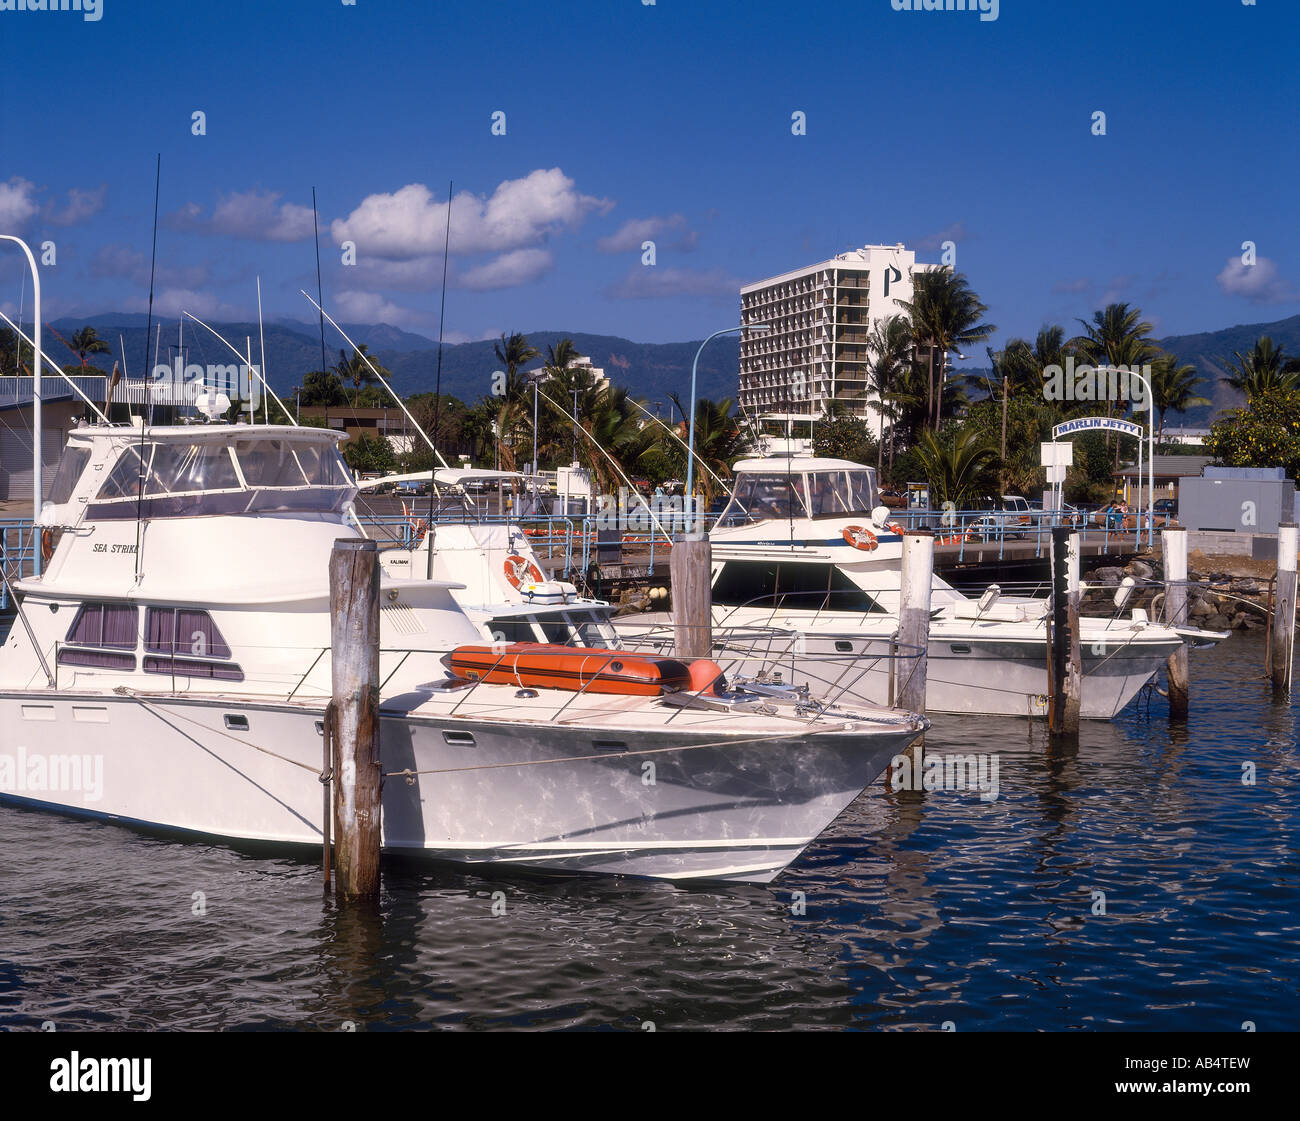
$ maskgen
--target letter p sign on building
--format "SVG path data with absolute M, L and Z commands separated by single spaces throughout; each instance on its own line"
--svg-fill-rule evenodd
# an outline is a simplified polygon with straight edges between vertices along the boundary
M 897 267 L 890 265 L 886 265 L 884 271 L 884 279 L 882 295 L 887 298 L 889 296 L 891 283 L 898 282 L 903 278 L 901 272 Z

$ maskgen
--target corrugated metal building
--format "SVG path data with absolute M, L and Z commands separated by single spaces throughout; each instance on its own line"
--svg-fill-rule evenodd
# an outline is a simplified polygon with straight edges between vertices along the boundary
M 32 377 L 28 376 L 0 376 L 0 500 L 30 500 L 32 488 L 33 447 L 32 417 L 33 413 Z M 42 375 L 41 383 L 43 437 L 42 442 L 43 484 L 47 493 L 65 444 L 68 432 L 93 414 L 63 377 Z M 102 409 L 106 395 L 108 378 L 102 375 L 88 376 L 70 375 L 73 382 Z

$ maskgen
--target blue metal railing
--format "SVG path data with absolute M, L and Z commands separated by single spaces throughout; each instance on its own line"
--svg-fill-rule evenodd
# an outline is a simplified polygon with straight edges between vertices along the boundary
M 36 537 L 34 523 L 28 519 L 0 519 L 0 564 L 10 584 L 33 574 L 35 570 L 36 552 Z M 14 605 L 9 601 L 8 590 L 4 581 L 0 579 L 0 611 L 9 611 Z

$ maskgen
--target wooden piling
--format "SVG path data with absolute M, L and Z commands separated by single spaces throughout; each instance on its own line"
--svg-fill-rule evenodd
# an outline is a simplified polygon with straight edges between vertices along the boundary
M 1271 631 L 1269 675 L 1275 690 L 1288 690 L 1290 686 L 1296 607 L 1297 579 L 1297 556 L 1300 543 L 1300 531 L 1295 523 L 1281 523 L 1278 533 L 1278 566 Z
M 901 577 L 897 664 L 894 669 L 895 691 L 895 708 L 925 714 L 934 548 L 933 532 L 927 529 L 908 529 L 902 536 Z M 923 757 L 924 739 L 923 735 L 907 750 L 912 762 L 912 775 L 919 779 Z
M 1186 527 L 1174 527 L 1162 529 L 1162 552 L 1165 586 L 1163 620 L 1170 627 L 1186 626 L 1188 615 L 1188 541 Z M 1171 720 L 1186 720 L 1189 709 L 1188 651 L 1185 643 L 1167 658 L 1167 668 L 1169 715 Z
M 376 544 L 373 540 L 339 539 L 334 544 L 330 559 L 331 658 L 334 807 L 338 893 L 346 899 L 378 895 L 381 828 L 381 787 L 379 701 L 379 628 L 380 576 Z
M 694 537 L 688 536 L 676 541 L 671 549 L 670 570 L 672 617 L 675 635 L 675 656 L 680 659 L 712 658 L 711 581 L 712 577 L 711 544 L 706 536 Z
M 1078 534 L 1068 527 L 1055 527 L 1052 531 L 1053 610 L 1048 632 L 1049 652 L 1049 730 L 1056 736 L 1078 736 L 1081 701 L 1081 648 L 1079 634 L 1079 589 Z

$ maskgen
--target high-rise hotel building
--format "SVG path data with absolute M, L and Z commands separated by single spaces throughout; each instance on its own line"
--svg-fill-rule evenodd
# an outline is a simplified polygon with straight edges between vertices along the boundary
M 769 323 L 773 330 L 741 335 L 739 399 L 749 417 L 774 414 L 824 416 L 831 400 L 841 402 L 878 434 L 882 425 L 869 390 L 867 341 L 877 321 L 905 312 L 899 302 L 913 299 L 913 274 L 936 266 L 915 263 L 915 252 L 899 244 L 892 246 L 869 245 L 741 288 L 741 323 Z

